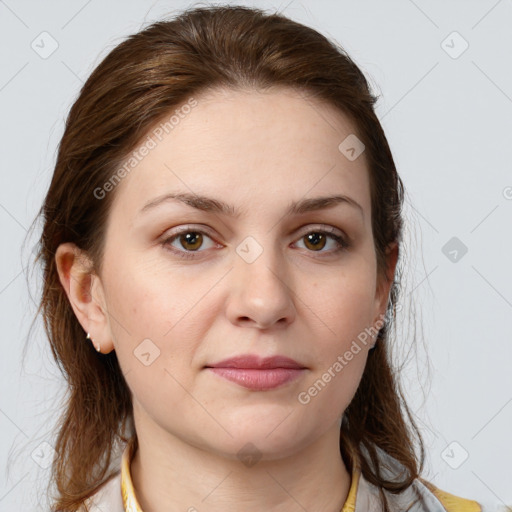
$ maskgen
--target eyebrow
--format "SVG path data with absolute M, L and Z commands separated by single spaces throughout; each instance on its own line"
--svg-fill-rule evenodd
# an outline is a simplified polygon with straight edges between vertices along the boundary
M 168 193 L 152 200 L 145 204 L 139 212 L 141 214 L 167 202 L 178 201 L 201 211 L 216 213 L 236 218 L 240 217 L 241 211 L 230 205 L 220 200 L 195 194 L 183 193 Z M 364 211 L 361 205 L 349 196 L 343 195 L 329 196 L 303 199 L 290 204 L 285 214 L 287 216 L 332 208 L 340 204 L 347 204 L 359 210 L 364 220 Z

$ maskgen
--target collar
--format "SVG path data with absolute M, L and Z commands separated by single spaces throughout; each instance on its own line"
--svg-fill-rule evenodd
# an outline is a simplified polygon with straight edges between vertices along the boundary
M 131 438 L 125 448 L 122 456 L 121 469 L 121 487 L 124 510 L 124 512 L 143 512 L 136 497 L 131 476 L 131 472 L 130 468 L 131 462 L 135 453 L 135 438 Z M 352 471 L 350 489 L 346 500 L 341 512 L 355 512 L 356 498 L 360 476 L 359 464 L 354 464 Z
M 137 500 L 134 489 L 132 480 L 130 467 L 132 459 L 135 454 L 135 444 L 136 438 L 132 436 L 125 448 L 122 456 L 121 469 L 121 488 L 124 512 L 143 512 Z

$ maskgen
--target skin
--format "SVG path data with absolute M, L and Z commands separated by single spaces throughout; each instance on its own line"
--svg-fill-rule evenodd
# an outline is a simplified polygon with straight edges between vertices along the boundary
M 338 451 L 340 418 L 356 392 L 368 355 L 370 342 L 306 405 L 297 400 L 299 393 L 307 390 L 349 348 L 358 335 L 384 316 L 397 257 L 395 244 L 388 249 L 388 277 L 378 275 L 372 230 L 369 178 L 365 154 L 350 162 L 337 147 L 355 129 L 346 117 L 331 107 L 289 89 L 275 88 L 266 92 L 217 90 L 196 97 L 198 104 L 117 186 L 108 224 L 102 275 L 87 276 L 87 259 L 71 244 L 60 245 L 56 257 L 60 278 L 79 321 L 104 354 L 115 350 L 132 395 L 139 448 L 130 467 L 136 495 L 144 512 L 181 511 L 194 507 L 199 511 L 340 511 L 347 496 L 352 479 Z M 268 391 L 251 391 L 214 374 L 204 366 L 232 356 L 249 353 L 263 356 L 283 354 L 308 367 L 298 379 Z M 198 210 L 179 202 L 167 202 L 144 213 L 138 213 L 146 203 L 170 191 L 198 194 L 223 200 L 241 211 L 239 218 Z M 286 217 L 284 212 L 292 201 L 336 194 L 345 194 L 361 205 L 362 211 L 347 204 Z M 328 228 L 350 240 L 350 246 L 338 252 L 335 239 L 308 242 L 306 235 Z M 263 252 L 250 264 L 236 252 L 248 236 L 256 240 Z M 187 243 L 183 236 L 162 244 L 179 226 L 205 231 L 201 242 Z M 249 467 L 236 454 L 249 442 L 261 460 Z M 134 353 L 144 339 L 152 363 L 146 366 Z M 180 258 L 169 247 L 194 254 L 194 259 Z

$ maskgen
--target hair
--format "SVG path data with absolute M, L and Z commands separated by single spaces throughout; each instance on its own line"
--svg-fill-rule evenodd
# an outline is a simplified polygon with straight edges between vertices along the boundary
M 256 91 L 278 86 L 288 87 L 330 105 L 350 118 L 364 147 L 370 180 L 372 227 L 379 275 L 392 279 L 385 324 L 379 331 L 375 348 L 370 351 L 358 389 L 343 416 L 340 432 L 340 453 L 349 468 L 359 459 L 362 475 L 379 489 L 387 510 L 383 489 L 397 494 L 408 487 L 420 475 L 424 462 L 424 443 L 402 392 L 390 355 L 391 331 L 400 290 L 400 267 L 393 276 L 387 276 L 386 248 L 395 241 L 401 248 L 403 224 L 402 210 L 404 190 L 384 132 L 374 110 L 377 97 L 372 94 L 367 79 L 343 48 L 315 30 L 278 14 L 241 6 L 210 6 L 190 8 L 171 19 L 156 22 L 118 44 L 97 66 L 83 86 L 68 115 L 49 189 L 38 215 L 44 219 L 35 262 L 41 261 L 44 279 L 37 315 L 41 312 L 54 359 L 67 380 L 69 394 L 57 425 L 58 430 L 50 482 L 58 491 L 51 511 L 75 511 L 115 473 L 108 473 L 115 444 L 130 441 L 125 435 L 126 423 L 133 423 L 132 397 L 114 352 L 99 355 L 85 339 L 85 332 L 75 316 L 58 276 L 55 254 L 60 243 L 72 242 L 91 258 L 91 273 L 101 273 L 107 221 L 116 190 L 99 200 L 93 192 L 109 181 L 128 155 L 158 122 L 194 95 L 219 88 Z M 384 478 L 377 449 L 383 450 L 404 465 L 407 471 L 401 480 Z M 130 439 L 137 441 L 134 430 Z

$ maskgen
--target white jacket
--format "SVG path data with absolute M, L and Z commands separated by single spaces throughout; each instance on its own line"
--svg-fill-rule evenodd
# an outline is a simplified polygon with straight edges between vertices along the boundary
M 416 479 L 406 490 L 397 495 L 384 491 L 392 512 L 505 512 L 508 508 L 499 508 L 495 506 L 485 506 L 475 501 L 454 496 L 439 489 L 424 479 Z M 133 443 L 129 442 L 123 452 L 120 471 L 87 501 L 90 512 L 143 512 L 136 498 L 130 473 L 130 464 L 133 453 Z M 351 485 L 347 499 L 341 512 L 379 512 L 383 510 L 378 488 L 367 481 L 357 466 L 353 467 Z M 383 468 L 386 476 L 390 477 L 403 467 L 400 463 L 378 448 L 379 457 L 387 464 Z

